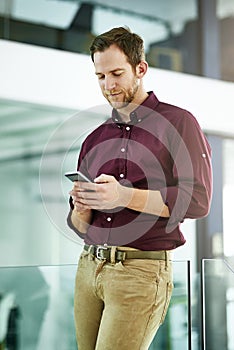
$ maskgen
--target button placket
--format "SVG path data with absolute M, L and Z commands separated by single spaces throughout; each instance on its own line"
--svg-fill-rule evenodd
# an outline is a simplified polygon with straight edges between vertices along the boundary
M 124 137 L 121 139 L 120 151 L 122 155 L 124 155 L 125 158 L 127 156 L 125 155 L 127 150 L 128 138 Z M 123 136 L 125 136 L 124 134 Z
M 127 154 L 127 149 L 131 134 L 131 126 L 127 125 L 125 125 L 122 129 L 122 143 L 120 147 L 121 159 L 121 161 L 119 171 L 119 177 L 120 179 L 124 179 L 126 175 Z

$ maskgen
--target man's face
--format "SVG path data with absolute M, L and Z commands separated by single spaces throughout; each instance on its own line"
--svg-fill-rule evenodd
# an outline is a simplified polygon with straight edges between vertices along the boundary
M 130 103 L 135 102 L 137 94 L 139 84 L 139 80 L 137 76 L 129 62 L 128 63 L 127 58 L 125 55 L 116 45 L 112 45 L 107 49 L 103 52 L 96 52 L 94 55 L 94 62 L 96 73 L 103 95 L 114 108 L 119 109 L 126 107 Z

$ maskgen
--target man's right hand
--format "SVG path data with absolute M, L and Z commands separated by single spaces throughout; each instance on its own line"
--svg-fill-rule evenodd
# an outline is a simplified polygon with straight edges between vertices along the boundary
M 82 213 L 82 212 L 91 211 L 91 209 L 87 204 L 83 202 L 82 197 L 82 193 L 86 191 L 85 189 L 81 187 L 81 183 L 78 181 L 74 181 L 73 185 L 73 189 L 68 193 L 71 195 L 73 202 L 75 212 L 76 211 Z

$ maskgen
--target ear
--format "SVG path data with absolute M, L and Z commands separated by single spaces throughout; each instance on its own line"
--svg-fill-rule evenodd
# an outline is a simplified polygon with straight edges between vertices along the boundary
M 140 79 L 143 78 L 147 71 L 148 67 L 148 63 L 146 61 L 142 61 L 137 65 L 136 70 L 137 77 Z

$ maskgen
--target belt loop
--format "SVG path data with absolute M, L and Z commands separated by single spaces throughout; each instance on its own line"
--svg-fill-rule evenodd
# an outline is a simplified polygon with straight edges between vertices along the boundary
M 113 266 L 115 264 L 116 260 L 116 251 L 117 247 L 115 246 L 111 246 L 110 255 L 110 262 Z
M 169 252 L 167 251 L 165 251 L 165 270 L 168 271 L 169 259 Z
M 90 261 L 94 260 L 94 254 L 90 251 L 92 251 L 93 245 L 89 245 L 88 250 L 88 260 Z
M 89 245 L 88 250 L 88 254 L 91 254 L 91 250 L 93 246 L 94 245 Z

